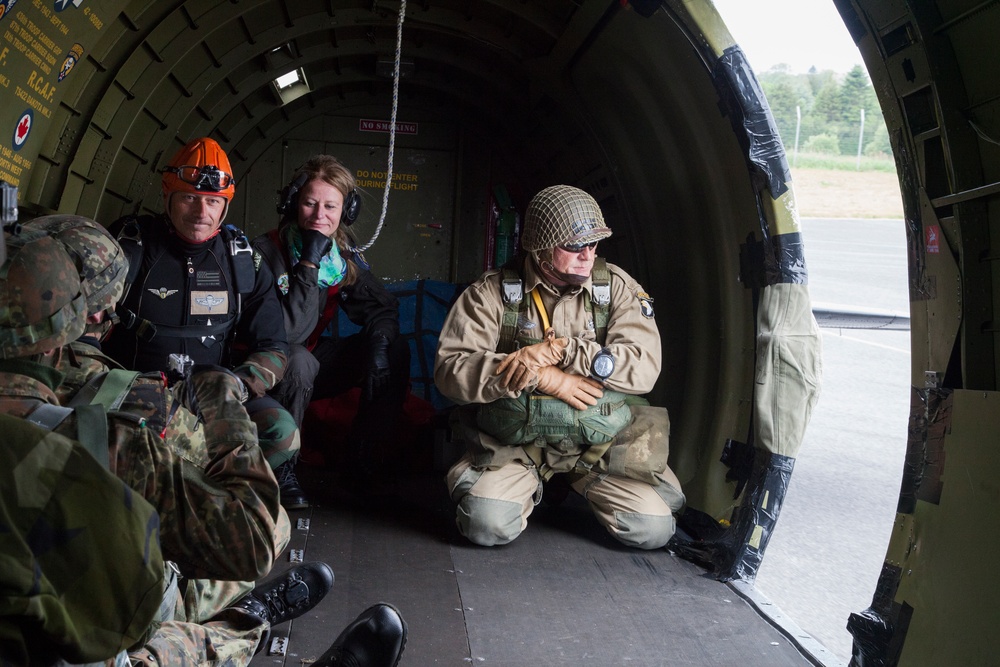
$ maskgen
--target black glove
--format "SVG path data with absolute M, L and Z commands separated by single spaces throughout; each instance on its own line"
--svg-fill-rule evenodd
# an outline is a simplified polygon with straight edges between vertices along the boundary
M 388 353 L 389 341 L 384 335 L 376 333 L 369 338 L 369 362 L 365 380 L 364 390 L 365 398 L 369 400 L 387 386 L 390 375 L 390 365 Z
M 302 241 L 302 247 L 300 255 L 300 261 L 307 261 L 319 267 L 322 258 L 331 250 L 333 243 L 331 239 L 321 232 L 313 229 L 300 230 Z

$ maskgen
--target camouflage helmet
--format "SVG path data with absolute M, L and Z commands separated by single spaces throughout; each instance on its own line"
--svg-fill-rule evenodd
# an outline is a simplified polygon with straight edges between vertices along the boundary
M 592 196 L 580 189 L 566 185 L 555 185 L 544 189 L 534 196 L 527 207 L 521 241 L 524 250 L 530 252 L 548 249 L 567 244 L 581 244 L 595 242 L 611 236 L 612 232 L 605 224 L 601 210 Z
M 65 214 L 59 214 L 39 217 L 25 223 L 23 228 L 42 230 L 62 243 L 75 263 L 82 282 L 81 286 L 87 297 L 88 311 L 92 314 L 113 309 L 122 296 L 128 268 L 128 260 L 121 246 L 104 228 L 92 220 L 82 216 Z
M 7 236 L 8 258 L 0 269 L 0 357 L 5 359 L 29 356 L 63 346 L 80 337 L 85 331 L 87 312 L 86 297 L 82 290 L 77 268 L 62 243 L 39 230 L 27 230 L 16 236 Z

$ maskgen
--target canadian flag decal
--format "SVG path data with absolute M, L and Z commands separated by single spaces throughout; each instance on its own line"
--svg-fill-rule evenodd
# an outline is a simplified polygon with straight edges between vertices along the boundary
M 13 135 L 13 146 L 14 150 L 19 150 L 25 143 L 29 135 L 33 120 L 33 116 L 31 110 L 26 110 L 16 123 Z

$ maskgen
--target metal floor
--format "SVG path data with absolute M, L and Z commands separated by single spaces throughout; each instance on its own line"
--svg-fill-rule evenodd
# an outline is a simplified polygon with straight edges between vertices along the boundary
M 594 520 L 582 499 L 574 495 L 560 506 L 538 505 L 525 532 L 508 546 L 489 548 L 475 547 L 458 534 L 441 473 L 423 472 L 393 486 L 393 493 L 363 502 L 344 492 L 332 470 L 298 465 L 299 478 L 314 506 L 292 513 L 293 540 L 275 570 L 289 568 L 289 550 L 302 550 L 303 561 L 325 560 L 337 576 L 332 592 L 308 614 L 274 629 L 270 643 L 250 665 L 307 665 L 319 657 L 353 618 L 376 601 L 395 603 L 408 624 L 408 639 L 400 666 L 454 665 L 539 666 L 547 665 L 777 667 L 821 664 L 810 658 L 732 588 L 707 575 L 703 569 L 664 550 L 640 551 L 619 546 Z M 275 638 L 286 637 L 285 655 L 268 655 Z

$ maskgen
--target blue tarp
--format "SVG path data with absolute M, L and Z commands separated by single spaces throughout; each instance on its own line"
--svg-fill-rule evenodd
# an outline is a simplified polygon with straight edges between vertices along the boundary
M 409 342 L 411 357 L 411 393 L 431 403 L 437 411 L 441 411 L 455 404 L 438 392 L 433 382 L 433 369 L 438 337 L 448 310 L 465 286 L 440 281 L 428 280 L 415 280 L 385 285 L 399 299 L 400 325 L 400 335 Z M 336 321 L 338 336 L 344 337 L 357 333 L 361 328 L 349 320 L 340 310 Z

